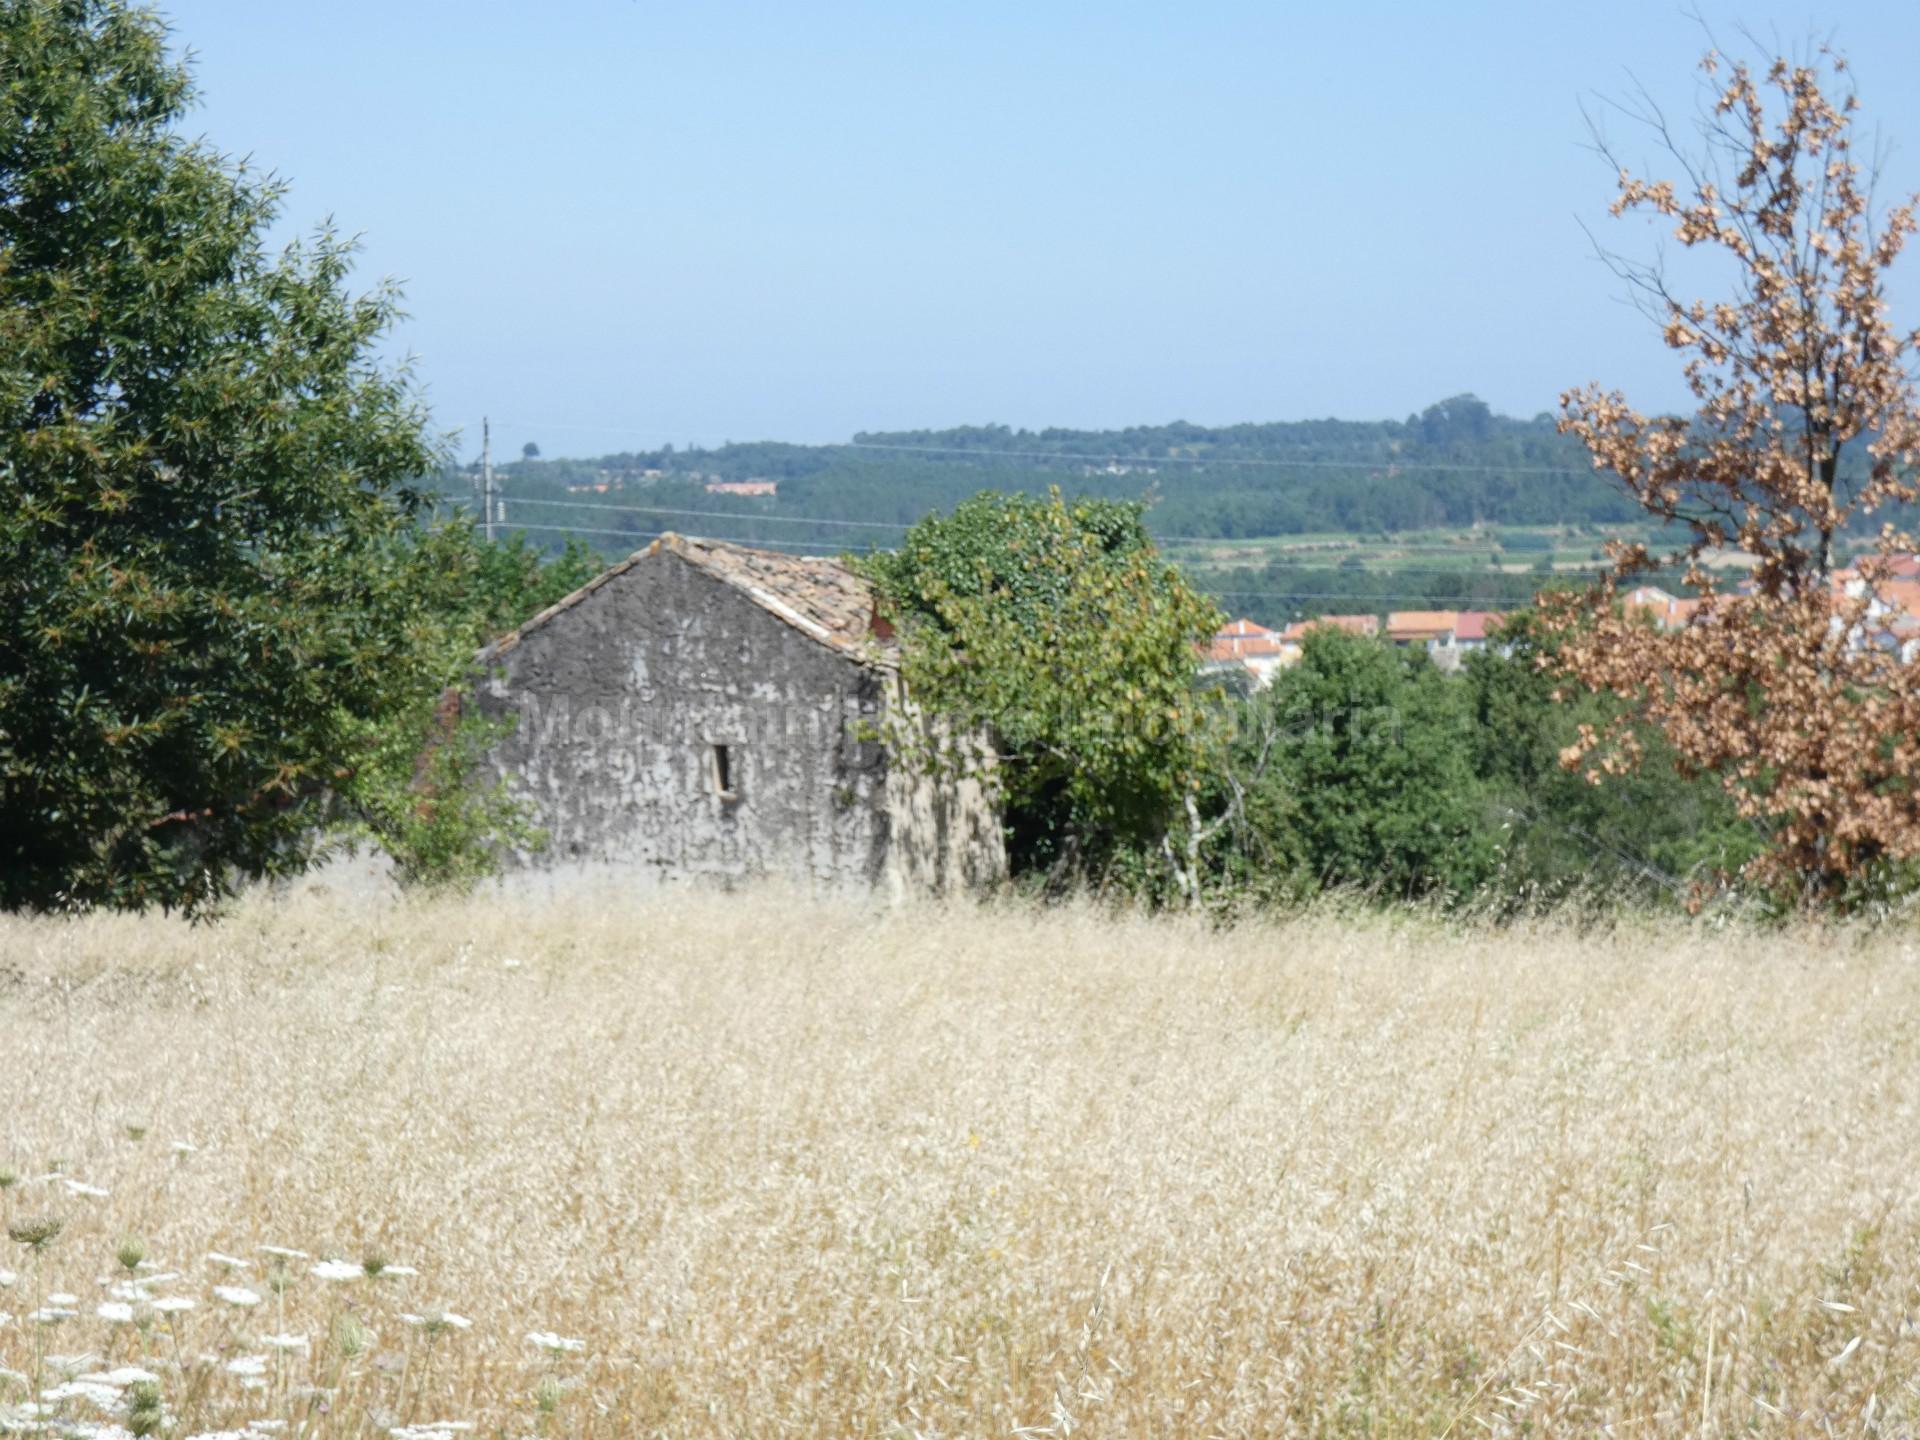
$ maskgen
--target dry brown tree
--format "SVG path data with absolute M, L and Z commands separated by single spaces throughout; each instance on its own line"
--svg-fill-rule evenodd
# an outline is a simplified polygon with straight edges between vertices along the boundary
M 1883 281 L 1915 227 L 1914 200 L 1880 212 L 1854 146 L 1855 97 L 1843 58 L 1822 47 L 1807 64 L 1780 59 L 1758 68 L 1708 52 L 1699 151 L 1679 145 L 1657 107 L 1636 108 L 1683 172 L 1683 182 L 1637 178 L 1599 141 L 1619 176 L 1613 215 L 1642 210 L 1671 222 L 1680 245 L 1716 251 L 1738 278 L 1728 300 L 1679 299 L 1664 268 L 1608 257 L 1680 354 L 1697 409 L 1692 416 L 1644 416 L 1618 392 L 1591 385 L 1563 394 L 1561 425 L 1658 520 L 1685 527 L 1688 543 L 1658 556 L 1643 544 L 1615 543 L 1613 571 L 1590 591 L 1542 597 L 1562 639 L 1557 658 L 1570 682 L 1613 694 L 1666 735 L 1684 766 L 1718 777 L 1771 842 L 1750 877 L 1802 904 L 1844 902 L 1920 849 L 1920 664 L 1887 642 L 1887 604 L 1912 541 L 1885 517 L 1915 498 L 1920 431 L 1911 361 L 1920 335 L 1894 329 Z M 1680 575 L 1701 597 L 1689 623 L 1659 626 L 1620 602 L 1623 585 L 1664 571 Z M 1633 725 L 1584 729 L 1562 760 L 1598 779 L 1637 763 Z M 1871 549 L 1848 570 L 1836 570 L 1836 542 L 1864 536 Z M 1705 563 L 1732 550 L 1747 557 L 1732 584 Z

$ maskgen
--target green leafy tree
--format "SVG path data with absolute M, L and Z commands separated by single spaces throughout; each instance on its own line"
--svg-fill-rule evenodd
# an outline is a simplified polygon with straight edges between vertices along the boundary
M 517 626 L 596 577 L 605 567 L 584 542 L 571 536 L 559 553 L 550 555 L 520 532 L 494 543 L 477 542 L 469 582 L 451 602 L 458 613 L 471 617 L 470 638 L 475 649 Z
M 1056 491 L 1043 498 L 986 493 L 914 526 L 897 552 L 863 560 L 904 630 L 904 678 L 922 710 L 940 716 L 954 738 L 985 733 L 997 757 L 994 776 L 1007 808 L 1011 857 L 1017 868 L 1062 874 L 1101 872 L 1121 854 L 1157 854 L 1191 818 L 1217 706 L 1194 688 L 1196 649 L 1221 621 L 1218 614 L 1155 549 L 1142 526 L 1140 505 L 1064 498 Z
M 485 753 L 501 734 L 502 722 L 484 720 L 465 700 L 473 652 L 584 584 L 604 567 L 581 541 L 570 539 L 560 553 L 548 556 L 519 532 L 499 542 L 484 542 L 465 522 L 418 534 L 401 543 L 419 550 L 404 568 L 422 588 L 415 596 L 441 627 L 446 639 L 419 675 L 439 687 L 430 694 L 422 686 L 408 707 L 348 722 L 344 745 L 356 761 L 329 800 L 328 827 L 344 839 L 370 841 L 394 861 L 401 879 L 420 886 L 458 886 L 492 872 L 499 842 L 525 847 L 545 842 L 500 782 L 483 786 L 476 778 Z
M 1292 875 L 1302 887 L 1346 886 L 1389 898 L 1462 897 L 1482 886 L 1491 874 L 1495 846 L 1483 823 L 1483 797 L 1472 763 L 1468 719 L 1458 688 L 1419 651 L 1403 651 L 1329 627 L 1308 630 L 1299 662 L 1248 703 L 1230 761 L 1244 791 L 1243 837 L 1266 872 Z
M 275 255 L 264 246 L 282 188 L 177 132 L 193 97 L 189 73 L 169 58 L 165 28 L 151 12 L 109 0 L 0 0 L 0 606 L 0 905 L 42 907 L 159 903 L 194 908 L 216 899 L 240 877 L 280 874 L 305 864 L 325 823 L 346 814 L 372 815 L 395 770 L 379 757 L 413 743 L 470 645 L 470 618 L 444 607 L 464 537 L 424 534 L 415 482 L 440 460 L 405 374 L 378 365 L 374 347 L 396 318 L 394 293 L 348 291 L 352 247 L 329 230 Z
M 1763 848 L 1764 836 L 1711 777 L 1687 773 L 1655 726 L 1637 726 L 1643 763 L 1628 775 L 1590 775 L 1568 771 L 1561 757 L 1579 738 L 1582 725 L 1605 728 L 1625 714 L 1625 704 L 1610 696 L 1581 693 L 1556 674 L 1557 637 L 1529 610 L 1506 617 L 1494 647 L 1468 657 L 1463 680 L 1472 721 L 1473 769 L 1486 783 L 1491 823 L 1501 839 L 1501 887 L 1513 897 L 1537 904 L 1578 896 L 1657 903 L 1689 902 L 1747 864 Z

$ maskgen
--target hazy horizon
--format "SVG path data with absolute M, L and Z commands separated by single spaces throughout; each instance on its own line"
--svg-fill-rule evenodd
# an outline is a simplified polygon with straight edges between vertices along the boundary
M 1000 423 L 1020 428 L 1398 418 L 1463 390 L 1521 418 L 1551 409 L 1561 389 L 1598 378 L 1649 410 L 1683 403 L 1678 365 L 1593 256 L 1583 223 L 1623 250 L 1650 255 L 1658 234 L 1641 222 L 1610 223 L 1611 173 L 1589 149 L 1580 107 L 1640 80 L 1676 114 L 1690 113 L 1704 32 L 1675 5 L 1616 6 L 1601 30 L 1587 13 L 1501 4 L 1450 15 L 1389 3 L 1324 15 L 1217 2 L 1172 15 L 1150 6 L 819 6 L 597 3 L 558 7 L 339 4 L 322 9 L 179 0 L 162 7 L 198 63 L 197 132 L 291 181 L 283 236 L 330 215 L 367 245 L 358 279 L 401 278 L 409 314 L 394 353 L 412 353 L 437 422 L 469 457 L 490 414 L 499 455 L 535 440 L 549 456 L 753 439 L 842 442 L 856 432 Z M 1790 48 L 1829 31 L 1854 60 L 1866 119 L 1895 142 L 1885 193 L 1920 186 L 1920 107 L 1895 58 L 1920 42 L 1920 15 L 1887 4 L 1746 13 L 1749 28 Z M 1615 121 L 1608 129 L 1636 165 L 1656 159 L 1646 137 Z M 1730 11 L 1705 14 L 1732 47 Z

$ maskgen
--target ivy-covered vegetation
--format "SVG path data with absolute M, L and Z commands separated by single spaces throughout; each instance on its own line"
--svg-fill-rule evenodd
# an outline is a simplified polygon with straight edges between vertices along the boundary
M 1249 697 L 1199 680 L 1195 652 L 1219 618 L 1142 532 L 1137 506 L 984 494 L 914 528 L 900 551 L 863 561 L 901 621 L 908 680 L 923 707 L 955 722 L 949 741 L 979 734 L 993 742 L 1016 870 L 1031 881 L 1086 883 L 1159 901 L 1238 905 L 1296 899 L 1326 889 L 1502 910 L 1582 898 L 1680 905 L 1718 888 L 1756 852 L 1762 838 L 1713 784 L 1684 774 L 1651 733 L 1648 763 L 1633 775 L 1596 784 L 1561 767 L 1560 756 L 1585 726 L 1632 719 L 1603 697 L 1556 698 L 1552 642 L 1524 612 L 1457 674 L 1443 674 L 1424 654 L 1329 628 L 1309 631 L 1301 662 Z M 951 747 L 936 761 L 969 764 L 965 750 Z
M 1045 498 L 985 493 L 915 527 L 897 552 L 873 555 L 863 562 L 907 632 L 904 673 L 918 706 L 941 720 L 927 764 L 969 764 L 968 746 L 978 736 L 991 742 L 993 779 L 1005 801 L 1010 855 L 1021 870 L 1077 878 L 1160 842 L 1172 829 L 1203 774 L 1212 706 L 1194 686 L 1195 650 L 1217 626 L 1221 617 L 1154 548 L 1143 529 L 1138 505 L 1102 500 L 1066 501 L 1056 492 Z M 895 745 L 913 747 L 913 735 L 897 735 Z

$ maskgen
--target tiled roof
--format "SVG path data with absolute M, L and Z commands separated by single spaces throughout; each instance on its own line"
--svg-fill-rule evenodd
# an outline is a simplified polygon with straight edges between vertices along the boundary
M 1458 620 L 1458 611 L 1405 611 L 1389 613 L 1386 633 L 1391 637 L 1409 637 L 1435 636 L 1452 631 Z
M 1214 662 L 1279 656 L 1283 647 L 1280 634 L 1244 618 L 1230 623 L 1215 633 L 1209 647 L 1208 658 Z
M 1500 612 L 1469 611 L 1459 612 L 1454 631 L 1455 641 L 1485 641 L 1491 628 L 1496 628 L 1503 617 Z
M 1920 613 L 1920 580 L 1894 578 L 1881 581 L 1875 588 L 1877 594 L 1890 608 L 1908 614 Z
M 666 533 L 493 643 L 482 652 L 483 661 L 505 653 L 528 634 L 581 603 L 607 583 L 663 552 L 670 552 L 744 594 L 762 608 L 818 642 L 867 663 L 892 664 L 891 629 L 879 618 L 871 585 L 832 558 L 789 555 Z
M 1376 615 L 1348 615 L 1325 615 L 1291 624 L 1281 633 L 1284 640 L 1295 642 L 1301 640 L 1310 629 L 1323 626 L 1340 629 L 1355 634 L 1369 637 L 1376 636 L 1379 631 L 1379 621 Z

